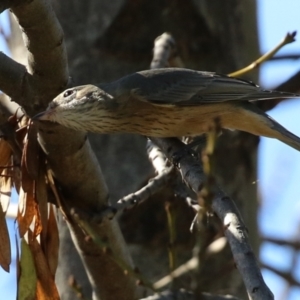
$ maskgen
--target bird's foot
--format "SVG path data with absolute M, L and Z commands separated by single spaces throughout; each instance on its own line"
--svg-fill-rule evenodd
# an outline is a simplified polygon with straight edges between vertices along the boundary
M 172 155 L 172 159 L 171 159 L 173 164 L 177 167 L 182 159 L 183 158 L 188 155 L 195 157 L 198 157 L 198 153 L 192 149 L 193 148 L 188 146 L 190 145 L 186 145 L 186 146 L 177 151 Z
M 173 154 L 172 159 L 172 163 L 177 166 L 182 158 L 187 155 L 190 155 L 194 157 L 198 157 L 199 155 L 199 151 L 194 151 L 196 150 L 192 149 L 198 146 L 200 147 L 200 149 L 204 148 L 206 143 L 206 136 L 204 135 L 196 138 L 191 142 L 181 149 Z

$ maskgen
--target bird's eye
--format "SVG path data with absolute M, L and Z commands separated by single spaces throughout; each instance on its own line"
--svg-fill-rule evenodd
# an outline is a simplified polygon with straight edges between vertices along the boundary
M 65 91 L 63 95 L 64 99 L 65 98 L 73 94 L 75 91 L 70 89 L 70 90 Z

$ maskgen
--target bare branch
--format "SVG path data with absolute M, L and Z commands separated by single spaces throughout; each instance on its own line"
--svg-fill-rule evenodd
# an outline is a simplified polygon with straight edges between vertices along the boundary
M 289 54 L 285 55 L 278 55 L 271 58 L 270 57 L 270 61 L 274 61 L 289 60 L 296 60 L 300 59 L 300 54 Z
M 13 99 L 21 104 L 25 102 L 26 96 L 30 94 L 28 83 L 31 76 L 27 72 L 26 67 L 18 63 L 4 54 L 3 52 L 0 52 L 0 89 L 9 96 Z
M 45 107 L 51 99 L 64 89 L 68 83 L 68 76 L 67 57 L 62 30 L 52 8 L 50 1 L 45 0 L 29 1 L 24 4 L 12 7 L 12 11 L 15 15 L 23 31 L 23 38 L 29 52 L 28 57 L 28 73 L 24 66 L 12 60 L 2 53 L 0 55 L 0 89 L 2 90 L 15 101 L 24 107 L 28 114 L 36 113 L 40 109 Z
M 261 264 L 261 267 L 267 269 L 281 277 L 285 280 L 286 280 L 289 285 L 294 286 L 300 287 L 300 282 L 293 276 L 291 272 L 285 272 L 277 269 L 269 265 L 263 264 Z
M 195 297 L 193 293 L 185 290 L 181 289 L 177 291 L 167 291 L 145 298 L 139 300 L 195 300 Z M 202 293 L 201 296 L 201 300 L 239 300 L 238 298 L 228 295 L 222 296 L 224 295 L 215 295 L 207 293 Z
M 294 93 L 300 93 L 300 70 L 285 82 L 276 87 L 275 86 L 275 90 L 284 91 Z M 284 100 L 286 99 L 284 98 L 280 98 L 282 99 L 278 99 L 270 101 L 259 101 L 257 104 L 259 107 L 265 111 L 267 111 L 273 108 L 278 104 Z
M 291 247 L 295 250 L 299 250 L 300 248 L 300 241 L 298 240 L 286 240 L 277 238 L 269 237 L 263 237 L 263 242 L 266 242 L 273 243 L 280 246 L 287 246 Z
M 236 265 L 241 274 L 250 299 L 274 299 L 273 295 L 266 285 L 261 274 L 258 263 L 252 250 L 248 240 L 248 236 L 246 228 L 238 211 L 233 201 L 219 188 L 215 186 L 214 196 L 212 203 L 212 210 L 218 215 L 224 226 L 224 232 L 230 245 Z M 205 175 L 199 161 L 193 155 L 184 155 L 178 163 L 178 167 L 183 179 L 189 187 L 197 193 L 200 191 L 205 180 Z M 152 138 L 152 141 L 160 147 L 165 153 L 169 159 L 173 158 L 175 154 L 184 149 L 185 145 L 175 138 L 162 139 Z
M 165 155 L 161 150 L 162 149 L 158 148 L 155 144 L 153 144 L 151 140 L 148 140 L 147 143 L 147 151 L 150 161 L 151 161 L 154 168 L 158 174 L 162 174 L 161 173 L 166 171 L 166 169 L 170 167 L 169 161 L 168 160 Z
M 270 51 L 263 55 L 259 58 L 253 62 L 248 66 L 242 69 L 229 74 L 228 75 L 232 77 L 237 77 L 242 75 L 258 67 L 259 65 L 268 60 L 276 54 L 280 49 L 286 45 L 295 41 L 296 31 L 295 31 L 291 33 L 287 33 L 286 35 L 280 43 Z
M 152 69 L 165 67 L 169 66 L 168 61 L 172 54 L 175 48 L 175 42 L 173 38 L 170 34 L 166 33 L 161 34 L 163 35 L 157 37 L 154 42 L 153 54 L 153 58 L 150 67 Z
M 132 206 L 143 201 L 147 199 L 153 195 L 163 187 L 169 181 L 171 172 L 173 171 L 173 170 L 172 166 L 166 170 L 150 180 L 148 184 L 138 191 L 134 193 L 128 195 L 117 202 L 117 208 L 121 209 L 122 208 L 126 207 L 127 209 L 128 204 Z
M 24 43 L 27 48 L 29 53 L 28 57 L 29 73 L 33 75 L 39 88 L 43 88 L 55 95 L 65 88 L 68 82 L 68 76 L 67 55 L 65 47 L 63 31 L 55 15 L 50 1 L 44 0 L 40 0 L 38 1 L 33 1 L 26 5 L 22 5 L 12 8 L 12 11 L 15 15 L 21 27 L 22 27 Z
M 165 186 L 170 179 L 173 169 L 174 168 L 170 167 L 157 175 L 157 176 L 149 180 L 148 184 L 139 190 L 126 196 L 122 198 L 114 205 L 109 207 L 103 212 L 99 214 L 99 213 L 94 217 L 93 217 L 91 221 L 96 223 L 100 223 L 104 217 L 111 219 L 115 216 L 115 214 L 119 213 L 123 210 L 125 210 L 137 205 L 146 200 L 152 196 Z
M 12 101 L 4 94 L 0 94 L 0 110 L 2 114 L 6 116 L 6 118 L 7 118 L 12 115 L 17 113 L 17 116 L 20 117 L 24 114 L 20 108 L 21 108 L 18 104 Z M 0 124 L 2 123 L 0 120 Z
M 285 82 L 281 84 L 277 87 L 274 89 L 279 90 L 295 93 L 299 93 L 300 91 L 300 71 L 299 71 L 290 78 Z

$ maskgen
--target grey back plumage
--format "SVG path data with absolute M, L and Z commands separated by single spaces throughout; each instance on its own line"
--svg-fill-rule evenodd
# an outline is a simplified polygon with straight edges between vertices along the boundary
M 155 69 L 138 72 L 124 77 L 116 81 L 109 84 L 104 88 L 115 97 L 121 95 L 134 96 L 140 100 L 149 102 L 158 105 L 165 105 L 188 106 L 238 100 L 243 101 L 251 101 L 271 99 L 284 97 L 291 98 L 297 97 L 297 95 L 283 92 L 271 91 L 266 91 L 261 89 L 253 83 L 242 79 L 232 78 L 225 75 L 221 75 L 213 72 L 206 72 L 177 68 L 167 68 L 165 69 Z

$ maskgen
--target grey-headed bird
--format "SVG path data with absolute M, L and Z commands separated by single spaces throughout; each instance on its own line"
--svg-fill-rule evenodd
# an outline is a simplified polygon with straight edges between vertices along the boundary
M 291 133 L 252 103 L 252 101 L 280 98 L 295 98 L 300 96 L 294 94 L 276 91 L 269 91 L 263 90 L 253 83 L 245 80 L 233 78 L 211 72 L 205 72 L 176 68 L 167 68 L 165 69 L 152 69 L 131 74 L 111 83 L 95 85 L 85 85 L 68 89 L 56 97 L 49 105 L 46 111 L 34 116 L 35 120 L 56 122 L 62 125 L 75 130 L 99 133 L 133 133 L 153 137 L 164 137 L 195 136 L 207 132 L 217 119 L 222 128 L 241 130 L 257 135 L 277 139 L 300 151 L 300 138 Z

